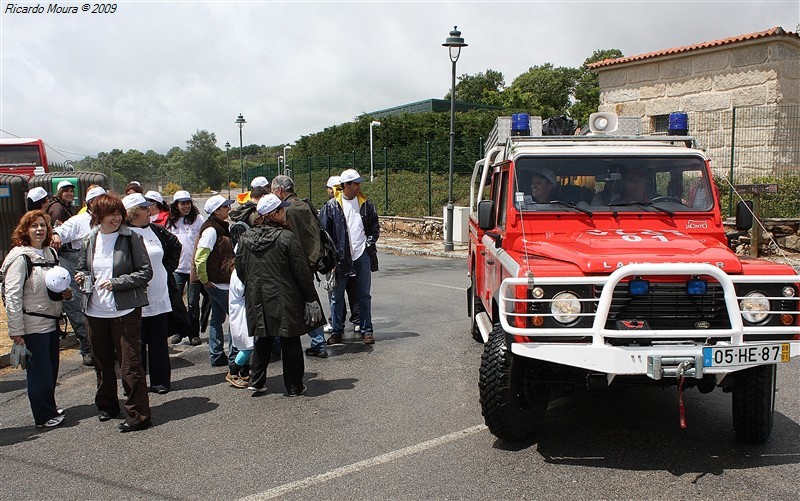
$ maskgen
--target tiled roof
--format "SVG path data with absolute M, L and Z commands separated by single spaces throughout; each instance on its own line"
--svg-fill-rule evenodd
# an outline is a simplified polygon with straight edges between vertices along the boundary
M 586 65 L 590 69 L 597 69 L 609 66 L 621 64 L 664 56 L 682 53 L 700 49 L 715 47 L 762 38 L 777 36 L 783 36 L 800 39 L 800 34 L 793 32 L 786 32 L 780 27 L 774 27 L 769 30 L 741 35 L 731 37 L 702 43 L 663 50 L 632 56 L 613 59 L 607 59 Z

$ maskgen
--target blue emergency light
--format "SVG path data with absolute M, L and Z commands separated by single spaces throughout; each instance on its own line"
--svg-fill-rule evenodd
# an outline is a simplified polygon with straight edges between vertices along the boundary
M 649 281 L 642 279 L 633 278 L 628 283 L 628 291 L 629 295 L 634 296 L 643 296 L 649 294 Z
M 517 114 L 512 114 L 511 127 L 511 136 L 530 136 L 530 118 L 529 114 L 525 113 L 519 113 Z
M 707 282 L 698 278 L 690 278 L 686 283 L 686 291 L 687 295 L 692 296 L 701 296 L 707 294 Z

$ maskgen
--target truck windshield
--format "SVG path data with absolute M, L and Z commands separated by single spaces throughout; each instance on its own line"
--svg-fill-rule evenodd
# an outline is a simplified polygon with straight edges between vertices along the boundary
M 701 157 L 685 156 L 657 157 L 646 156 L 636 157 L 597 158 L 576 156 L 546 157 L 517 157 L 514 166 L 514 199 L 517 209 L 525 211 L 564 211 L 567 204 L 585 212 L 659 212 L 667 214 L 682 212 L 711 211 L 715 202 L 706 172 L 706 162 Z

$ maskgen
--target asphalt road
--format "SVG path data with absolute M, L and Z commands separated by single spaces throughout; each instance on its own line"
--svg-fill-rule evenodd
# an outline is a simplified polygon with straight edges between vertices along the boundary
M 300 499 L 797 499 L 800 473 L 800 366 L 796 360 L 780 368 L 774 432 L 768 445 L 748 448 L 735 442 L 731 428 L 730 395 L 717 391 L 705 396 L 693 390 L 686 393 L 688 429 L 678 427 L 677 394 L 674 390 L 635 389 L 611 394 L 579 394 L 552 402 L 538 440 L 512 447 L 497 440 L 484 427 L 478 400 L 477 378 L 482 347 L 470 339 L 465 309 L 465 261 L 381 255 L 381 271 L 373 275 L 373 303 L 376 345 L 364 346 L 351 331 L 344 346 L 332 349 L 330 359 L 306 359 L 307 397 L 284 398 L 280 363 L 269 366 L 268 392 L 259 396 L 227 386 L 223 369 L 209 367 L 206 347 L 178 346 L 173 355 L 173 385 L 169 395 L 150 395 L 155 426 L 142 432 L 122 434 L 115 429 L 118 421 L 98 422 L 93 402 L 94 372 L 81 366 L 75 353 L 63 360 L 57 400 L 66 410 L 67 420 L 63 426 L 45 431 L 34 429 L 21 372 L 0 376 L 0 499 L 232 499 L 241 497 Z

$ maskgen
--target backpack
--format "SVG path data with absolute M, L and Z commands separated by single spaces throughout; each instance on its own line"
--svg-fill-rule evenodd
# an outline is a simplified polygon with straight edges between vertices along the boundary
M 325 229 L 323 229 L 318 219 L 315 220 L 320 232 L 321 255 L 314 264 L 312 271 L 322 274 L 328 274 L 334 269 L 338 261 L 338 254 L 334 242 L 332 238 Z M 310 206 L 312 213 L 316 215 L 317 211 L 308 199 L 302 199 Z
M 236 247 L 239 239 L 250 227 L 244 220 L 240 220 L 234 222 L 229 225 L 229 236 L 231 240 L 233 247 Z
M 34 267 L 51 267 L 58 266 L 59 261 L 56 253 L 51 250 L 51 255 L 54 259 L 54 263 L 44 262 L 46 263 L 33 263 L 29 255 L 25 254 L 22 254 L 26 264 L 26 274 L 25 283 L 31 275 Z M 5 279 L 4 274 L 0 271 L 0 297 L 4 306 L 6 305 L 5 290 Z

